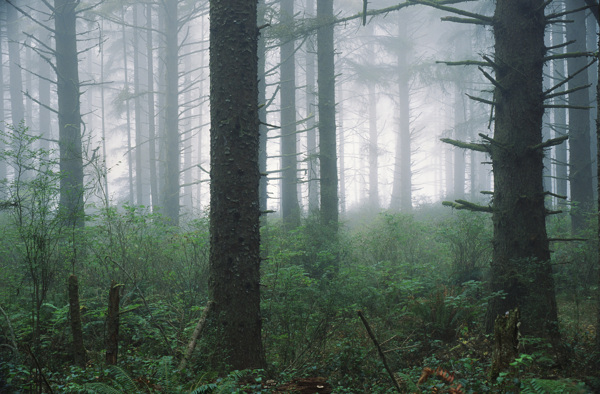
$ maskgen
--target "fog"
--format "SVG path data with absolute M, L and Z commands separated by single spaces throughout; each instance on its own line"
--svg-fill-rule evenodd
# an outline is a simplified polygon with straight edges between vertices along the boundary
M 494 121 L 488 104 L 470 99 L 466 95 L 491 99 L 492 86 L 476 66 L 447 66 L 444 61 L 480 60 L 494 50 L 490 28 L 442 21 L 449 13 L 428 7 L 415 6 L 371 17 L 350 19 L 335 26 L 336 118 L 340 212 L 361 208 L 387 209 L 391 205 L 395 182 L 410 182 L 411 198 L 407 208 L 466 196 L 475 201 L 486 201 L 479 191 L 492 191 L 491 167 L 483 153 L 466 151 L 440 141 L 443 137 L 467 142 L 480 140 L 479 133 L 490 134 Z M 85 171 L 90 200 L 159 207 L 157 194 L 164 185 L 165 141 L 165 24 L 158 7 L 142 2 L 107 1 L 97 4 L 88 1 L 79 5 L 77 28 Z M 281 123 L 281 42 L 294 41 L 297 183 L 300 207 L 306 215 L 309 205 L 309 172 L 318 184 L 318 175 L 308 167 L 317 154 L 308 154 L 308 133 L 319 128 L 315 100 L 316 69 L 307 70 L 308 58 L 315 68 L 316 30 L 308 27 L 315 13 L 315 1 L 295 1 L 294 33 L 280 22 L 279 3 L 269 3 L 264 10 L 266 26 L 260 30 L 265 41 L 265 74 L 258 77 L 266 83 L 268 203 L 268 209 L 279 213 L 282 178 Z M 180 204 L 185 211 L 201 212 L 209 203 L 209 121 L 208 42 L 209 34 L 208 3 L 178 1 L 178 107 Z M 12 2 L 20 11 L 4 3 L 0 33 L 2 45 L 2 119 L 10 125 L 22 99 L 26 126 L 57 150 L 58 120 L 54 111 L 44 117 L 44 108 L 57 109 L 56 85 L 45 95 L 43 82 L 56 80 L 45 63 L 55 61 L 46 47 L 54 44 L 45 27 L 54 23 L 43 2 L 21 0 Z M 410 180 L 395 179 L 396 162 L 402 155 L 398 141 L 402 121 L 409 120 L 410 132 Z M 347 18 L 362 12 L 363 1 L 335 1 L 336 18 Z M 15 81 L 8 35 L 15 26 L 22 82 Z M 489 14 L 491 6 L 487 2 L 466 4 L 462 9 Z M 151 190 L 151 148 L 154 152 L 158 190 Z M 391 1 L 368 2 L 369 9 L 379 9 L 397 4 Z M 407 73 L 408 92 L 400 92 L 398 73 Z M 408 96 L 408 120 L 399 108 L 402 93 Z M 548 32 L 549 43 L 563 34 Z M 399 56 L 407 63 L 400 71 Z M 553 164 L 549 174 L 558 172 Z

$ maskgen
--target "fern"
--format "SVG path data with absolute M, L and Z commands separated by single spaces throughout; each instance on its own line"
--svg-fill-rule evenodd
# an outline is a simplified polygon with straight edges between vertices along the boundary
M 529 394 L 561 393 L 568 394 L 573 394 L 586 393 L 587 391 L 584 384 L 580 382 L 578 384 L 566 379 L 559 380 L 541 379 L 534 378 L 523 382 L 523 386 L 520 393 Z
M 134 394 L 140 392 L 135 382 L 127 373 L 124 369 L 114 365 L 110 365 L 108 368 L 114 376 L 111 385 L 104 383 L 94 383 L 86 384 L 85 386 L 88 392 L 100 394 Z

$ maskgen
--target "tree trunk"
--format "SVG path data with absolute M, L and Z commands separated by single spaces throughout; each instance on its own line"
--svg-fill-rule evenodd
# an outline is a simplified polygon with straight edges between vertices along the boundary
M 210 2 L 210 97 L 211 119 L 211 174 L 209 288 L 210 299 L 215 303 L 211 319 L 216 351 L 219 359 L 215 361 L 215 368 L 223 369 L 227 366 L 233 369 L 264 368 L 266 364 L 261 338 L 260 291 L 260 267 L 259 188 L 260 174 L 258 165 L 259 135 L 257 65 L 257 2 L 237 0 L 226 2 Z
M 129 98 L 130 94 L 129 89 L 128 73 L 127 38 L 125 27 L 125 6 L 123 5 L 121 9 L 121 16 L 123 23 L 121 26 L 122 38 L 123 60 L 124 86 L 125 95 L 126 125 L 127 147 L 127 154 L 126 152 L 128 169 L 128 188 L 129 192 L 128 201 L 130 206 L 134 206 L 134 190 L 133 167 L 131 131 L 130 107 Z
M 563 143 L 554 147 L 554 152 L 556 187 L 556 194 L 563 196 L 567 196 L 568 185 L 567 148 L 567 144 Z M 553 137 L 555 138 L 563 136 L 567 134 L 567 112 L 565 108 L 553 108 L 553 128 L 554 132 Z M 553 79 L 555 82 L 559 81 L 567 75 L 565 69 L 565 59 L 557 59 L 553 61 Z M 552 46 L 556 46 L 565 43 L 564 25 L 560 24 L 555 24 L 552 29 Z M 553 99 L 553 104 L 558 105 L 563 105 L 567 104 L 564 96 L 559 96 Z M 564 47 L 555 49 L 552 53 L 557 54 L 564 53 Z M 559 87 L 556 92 L 564 91 L 564 87 Z M 556 201 L 556 203 L 563 202 L 565 201 Z M 562 8 L 556 11 L 561 12 Z
M 316 95 L 315 82 L 315 49 L 313 36 L 306 41 L 306 107 L 307 129 L 307 152 L 308 158 L 307 162 L 308 182 L 308 210 L 311 214 L 317 212 L 319 208 L 319 184 L 318 163 L 317 159 L 318 155 L 317 142 L 316 103 L 315 99 Z M 314 17 L 314 0 L 307 0 L 306 5 L 306 18 Z
M 300 225 L 300 209 L 297 190 L 297 143 L 296 130 L 295 67 L 295 42 L 292 37 L 285 35 L 280 48 L 280 88 L 281 124 L 281 166 L 282 170 L 281 191 L 281 209 L 283 223 L 289 229 L 294 229 Z M 288 26 L 289 31 L 293 31 L 294 15 L 294 0 L 281 0 L 280 5 L 280 21 L 284 26 Z
M 589 215 L 593 202 L 593 193 L 592 182 L 589 113 L 589 109 L 575 109 L 571 108 L 568 110 L 569 116 L 569 142 L 570 152 L 569 165 L 570 173 L 569 177 L 572 203 L 571 211 L 572 229 L 574 235 L 586 228 L 587 215 Z M 586 52 L 585 11 L 580 11 L 567 16 L 573 23 L 567 23 L 566 38 L 568 42 L 572 40 L 576 41 L 567 46 L 567 53 Z M 590 102 L 588 89 L 583 89 L 569 94 L 568 104 L 574 106 L 588 106 Z M 569 58 L 567 62 L 568 74 L 572 75 L 585 66 L 587 61 L 585 56 L 575 58 Z M 588 74 L 585 70 L 569 81 L 569 88 L 580 87 L 588 84 Z M 572 10 L 585 6 L 585 0 L 574 0 L 567 2 L 567 10 Z
M 411 158 L 410 112 L 409 73 L 407 54 L 408 46 L 406 43 L 408 32 L 405 17 L 401 16 L 398 21 L 398 53 L 397 57 L 398 79 L 398 134 L 396 138 L 396 152 L 392 196 L 390 204 L 390 210 L 401 210 L 407 212 L 412 209 L 412 181 Z
M 68 287 L 69 305 L 71 326 L 73 341 L 73 357 L 75 365 L 84 368 L 86 364 L 86 352 L 84 347 L 79 298 L 78 287 L 78 280 L 76 275 L 70 275 L 68 281 Z
M 548 241 L 545 224 L 546 214 L 544 203 L 543 178 L 542 118 L 544 110 L 542 99 L 542 75 L 544 51 L 544 0 L 508 0 L 497 3 L 494 19 L 496 78 L 500 87 L 495 89 L 495 126 L 493 142 L 490 146 L 494 175 L 493 223 L 494 230 L 490 285 L 493 292 L 503 291 L 506 296 L 493 298 L 489 304 L 485 327 L 491 332 L 497 316 L 518 307 L 521 312 L 522 322 L 521 330 L 523 334 L 549 339 L 554 342 L 558 342 L 557 312 Z
M 5 100 L 5 89 L 6 85 L 4 83 L 4 59 L 3 50 L 4 44 L 2 30 L 0 25 L 0 119 L 7 119 L 5 111 L 4 98 Z M 5 160 L 0 160 L 0 180 L 6 179 L 7 175 L 7 168 Z M 0 21 L 6 17 L 6 12 L 7 2 L 0 2 Z M 4 142 L 0 139 L 0 151 L 5 151 L 5 146 Z M 5 196 L 4 193 L 0 190 L 0 199 L 4 200 Z
M 6 15 L 7 21 L 6 26 L 6 30 L 8 45 L 9 77 L 10 81 L 10 91 L 11 117 L 13 125 L 15 128 L 24 120 L 25 112 L 23 101 L 23 85 L 21 69 L 19 42 L 20 29 L 18 20 L 19 16 L 19 12 L 12 5 L 8 5 Z
M 59 144 L 60 156 L 59 165 L 61 174 L 60 183 L 60 205 L 68 225 L 80 227 L 84 225 L 83 188 L 83 173 L 80 102 L 76 26 L 76 16 L 75 9 L 79 2 L 75 0 L 55 0 L 54 5 L 56 60 L 59 132 Z
M 378 167 L 378 158 L 379 154 L 377 120 L 377 96 L 374 83 L 368 83 L 369 119 L 369 208 L 374 209 L 376 212 L 379 208 L 379 195 L 378 188 L 379 184 Z M 375 56 L 372 43 L 370 46 L 372 55 Z
M 179 226 L 179 213 L 180 207 L 179 203 L 180 187 L 179 181 L 180 169 L 180 137 L 178 127 L 179 120 L 178 115 L 179 108 L 178 103 L 178 52 L 179 48 L 177 31 L 179 27 L 177 17 L 178 1 L 163 2 L 165 21 L 165 43 L 166 47 L 165 62 L 166 93 L 165 98 L 165 128 L 164 133 L 165 163 L 165 183 L 162 191 L 162 202 L 163 214 L 169 219 L 169 223 L 175 226 Z
M 506 314 L 497 316 L 494 323 L 494 331 L 493 329 L 494 339 L 492 361 L 490 376 L 493 382 L 497 378 L 500 373 L 507 371 L 511 364 L 518 355 L 519 335 L 519 329 L 520 315 L 517 307 L 513 310 L 507 311 Z
M 334 27 L 332 23 L 324 23 L 333 20 L 333 0 L 318 0 L 317 5 L 317 17 L 324 25 L 317 30 L 318 94 L 319 129 L 320 144 L 321 204 L 321 221 L 323 225 L 328 226 L 333 233 L 337 233 L 338 225 L 338 184 L 335 109 L 335 78 L 334 55 Z
M 113 279 L 109 292 L 108 307 L 106 329 L 107 330 L 106 337 L 106 351 L 105 360 L 108 365 L 116 365 L 118 356 L 118 339 L 120 319 L 120 290 L 123 285 L 118 285 Z
M 257 51 L 258 61 L 258 101 L 261 106 L 258 111 L 259 121 L 259 171 L 261 175 L 259 183 L 259 204 L 261 212 L 267 211 L 268 192 L 267 191 L 268 181 L 266 173 L 267 169 L 267 134 L 268 130 L 266 124 L 267 117 L 266 96 L 266 83 L 265 66 L 266 46 L 264 37 L 260 35 L 258 41 L 258 47 Z M 266 9 L 265 0 L 259 0 L 257 8 L 257 26 L 265 26 L 265 15 Z
M 144 189 L 143 158 L 143 153 L 146 147 L 142 125 L 142 102 L 141 98 L 142 92 L 140 80 L 141 76 L 140 59 L 139 31 L 137 30 L 141 9 L 139 4 L 133 4 L 132 12 L 133 16 L 132 23 L 134 27 L 133 38 L 134 87 L 135 125 L 135 175 L 136 205 L 147 205 L 147 193 Z
M 154 72 L 153 49 L 152 18 L 152 4 L 146 4 L 146 38 L 147 46 L 146 50 L 147 54 L 147 83 L 148 93 L 147 97 L 148 103 L 148 116 L 149 126 L 148 130 L 149 136 L 149 156 L 150 190 L 152 209 L 154 213 L 157 211 L 159 198 L 156 163 L 156 130 L 155 123 Z

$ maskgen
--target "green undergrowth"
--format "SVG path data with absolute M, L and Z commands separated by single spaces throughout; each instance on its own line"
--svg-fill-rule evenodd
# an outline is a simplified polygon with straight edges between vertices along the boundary
M 15 254 L 15 249 L 0 249 L 2 265 L 0 304 L 7 317 L 0 319 L 0 361 L 1 383 L 21 392 L 44 392 L 149 393 L 190 393 L 271 392 L 286 382 L 314 376 L 325 377 L 336 393 L 378 393 L 395 392 L 381 359 L 356 311 L 362 311 L 376 336 L 390 366 L 404 392 L 556 392 L 573 393 L 598 391 L 598 355 L 594 350 L 594 284 L 576 268 L 579 260 L 587 270 L 594 257 L 590 244 L 556 245 L 554 254 L 560 318 L 566 357 L 559 361 L 542 347 L 525 348 L 496 383 L 489 380 L 492 342 L 481 328 L 489 299 L 503 294 L 490 294 L 485 284 L 491 253 L 491 224 L 489 216 L 425 207 L 411 215 L 387 213 L 346 222 L 336 237 L 324 232 L 315 218 L 307 218 L 295 231 L 284 230 L 277 220 L 269 220 L 263 228 L 262 299 L 263 340 L 268 364 L 266 371 L 236 371 L 221 376 L 207 368 L 213 345 L 201 338 L 185 370 L 178 371 L 179 361 L 207 300 L 208 224 L 205 216 L 186 222 L 179 231 L 164 225 L 164 221 L 143 207 L 97 208 L 80 237 L 78 247 L 84 249 L 74 269 L 79 277 L 84 338 L 89 360 L 86 369 L 71 366 L 68 309 L 64 284 L 73 267 L 58 264 L 26 271 L 28 262 Z M 104 365 L 104 340 L 107 294 L 112 279 L 123 285 L 121 304 L 120 350 L 118 366 Z M 14 223 L 3 213 L 0 220 L 7 225 L 1 244 L 15 239 Z M 42 303 L 38 307 L 31 302 L 39 279 L 47 282 Z M 64 241 L 59 237 L 52 252 L 64 256 Z M 550 231 L 559 234 L 563 224 L 553 222 Z M 18 347 L 13 350 L 11 329 Z

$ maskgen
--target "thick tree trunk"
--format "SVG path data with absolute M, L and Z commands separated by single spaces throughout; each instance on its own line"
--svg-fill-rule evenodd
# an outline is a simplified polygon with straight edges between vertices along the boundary
M 545 22 L 544 13 L 544 0 L 508 0 L 497 3 L 494 19 L 496 78 L 500 87 L 495 90 L 496 108 L 494 142 L 490 145 L 494 176 L 493 220 L 494 231 L 490 286 L 493 292 L 503 291 L 506 296 L 493 298 L 489 303 L 486 327 L 491 331 L 497 316 L 518 307 L 521 312 L 521 330 L 524 334 L 548 339 L 558 341 L 557 312 L 548 241 L 545 224 L 546 214 L 542 176 L 543 169 L 542 128 L 543 105 L 542 96 L 542 78 Z
M 589 109 L 575 109 L 571 108 L 568 110 L 569 116 L 569 141 L 570 153 L 569 157 L 570 171 L 569 177 L 572 203 L 571 211 L 572 231 L 575 234 L 586 228 L 586 214 L 590 213 L 593 201 L 592 173 L 591 169 L 592 165 L 590 145 Z M 573 40 L 575 41 L 567 46 L 567 53 L 586 52 L 585 11 L 580 11 L 567 16 L 573 23 L 567 23 L 566 38 L 568 42 Z M 590 102 L 588 90 L 584 89 L 569 94 L 568 103 L 573 106 L 588 106 Z M 583 56 L 576 58 L 569 58 L 567 62 L 568 74 L 572 75 L 585 66 L 587 61 Z M 588 84 L 588 72 L 582 72 L 569 81 L 569 88 L 583 86 Z M 568 11 L 585 6 L 585 0 L 573 0 L 566 3 Z
M 335 78 L 334 55 L 334 27 L 332 23 L 324 23 L 333 20 L 333 0 L 318 0 L 317 5 L 317 17 L 324 25 L 317 30 L 318 94 L 319 129 L 320 145 L 320 150 L 321 208 L 321 220 L 323 225 L 328 226 L 333 233 L 337 233 L 339 212 L 338 211 L 338 187 L 335 106 Z
M 261 339 L 260 280 L 259 184 L 260 176 L 258 164 L 259 135 L 257 65 L 257 4 L 253 1 L 210 2 L 210 93 L 211 123 L 211 177 L 209 294 L 214 306 L 210 319 L 214 330 L 216 351 L 219 356 L 217 368 L 229 367 L 233 369 L 264 368 L 266 363 Z
M 106 351 L 105 360 L 108 365 L 116 365 L 118 356 L 118 341 L 120 318 L 120 290 L 122 285 L 118 285 L 113 279 L 109 292 L 106 328 Z
M 280 88 L 281 124 L 281 166 L 282 170 L 281 191 L 281 212 L 284 225 L 290 229 L 300 226 L 300 209 L 297 188 L 297 143 L 296 130 L 295 67 L 295 41 L 286 35 L 280 47 Z M 289 26 L 289 31 L 293 31 L 294 15 L 294 0 L 282 0 L 280 4 L 280 23 Z
M 83 187 L 83 173 L 80 102 L 76 25 L 76 15 L 75 11 L 78 1 L 74 0 L 55 0 L 54 5 L 56 57 L 59 133 L 59 144 L 60 156 L 59 165 L 61 174 L 60 183 L 60 205 L 67 223 L 73 226 L 84 226 Z
M 75 365 L 85 368 L 86 363 L 86 352 L 84 347 L 81 317 L 78 288 L 78 280 L 76 275 L 70 275 L 68 282 L 69 309 L 73 343 L 73 357 Z
M 165 43 L 166 47 L 165 62 L 166 93 L 165 98 L 165 128 L 164 133 L 165 163 L 165 185 L 161 191 L 163 214 L 169 219 L 170 225 L 179 226 L 179 215 L 180 207 L 179 203 L 180 187 L 179 179 L 180 171 L 180 137 L 178 128 L 179 120 L 178 113 L 179 109 L 178 102 L 178 52 L 179 48 L 178 39 L 178 24 L 177 15 L 178 1 L 164 2 L 165 30 Z

